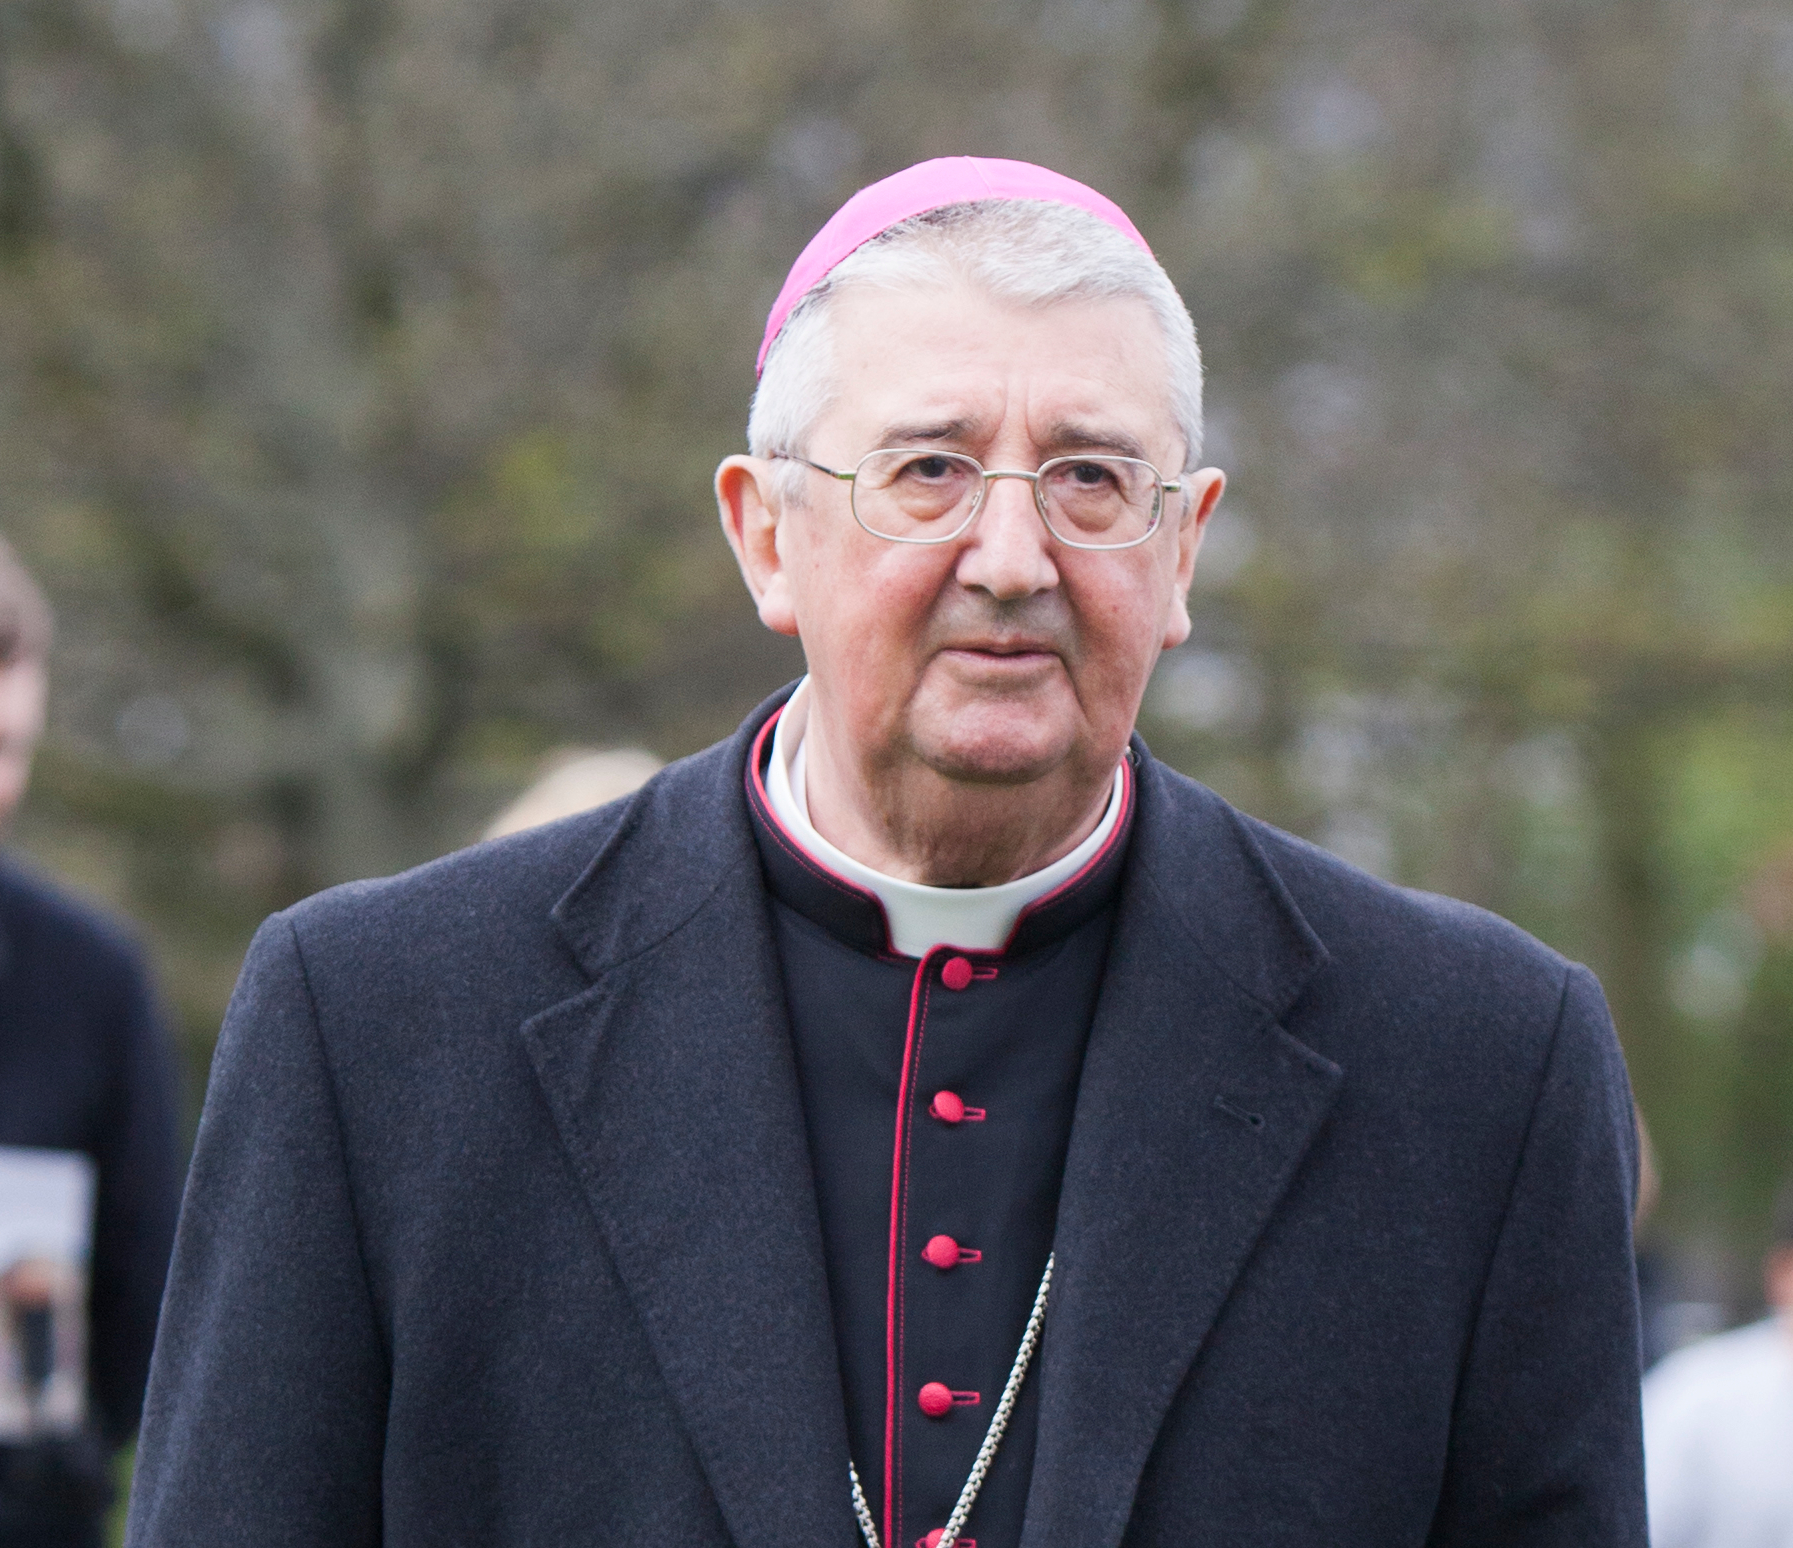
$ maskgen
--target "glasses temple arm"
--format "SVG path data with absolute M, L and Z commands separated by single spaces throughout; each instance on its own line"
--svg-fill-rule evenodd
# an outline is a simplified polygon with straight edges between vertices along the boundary
M 798 454 L 789 452 L 775 452 L 770 454 L 769 460 L 792 460 L 838 480 L 850 482 L 856 478 L 858 470 L 841 471 L 820 464 Z

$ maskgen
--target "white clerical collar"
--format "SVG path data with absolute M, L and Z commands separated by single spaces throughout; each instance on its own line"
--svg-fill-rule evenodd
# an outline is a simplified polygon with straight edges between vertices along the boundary
M 1120 818 L 1124 793 L 1123 773 L 1117 766 L 1112 796 L 1098 825 L 1074 850 L 1039 871 L 998 886 L 960 889 L 929 886 L 886 876 L 845 854 L 820 835 L 810 821 L 806 793 L 804 743 L 808 706 L 806 677 L 787 702 L 775 728 L 765 792 L 775 815 L 818 862 L 879 898 L 885 912 L 893 949 L 902 955 L 920 958 L 939 945 L 986 952 L 1002 948 L 1026 907 L 1069 879 L 1096 855 Z

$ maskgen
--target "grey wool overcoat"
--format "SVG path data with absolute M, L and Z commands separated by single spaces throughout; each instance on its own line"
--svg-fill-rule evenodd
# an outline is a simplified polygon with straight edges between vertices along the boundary
M 269 920 L 255 940 L 216 1054 L 155 1355 L 128 1538 L 131 1548 L 611 1548 L 853 1548 L 845 1422 L 814 1191 L 766 894 L 742 792 L 746 750 L 779 694 L 730 741 L 667 769 L 632 798 L 381 881 L 336 888 Z M 1488 913 L 1388 886 L 1235 811 L 1136 744 L 1138 813 L 1078 1098 L 1056 1229 L 1057 1276 L 1040 1355 L 1038 1436 L 1025 1548 L 1470 1548 L 1643 1548 L 1637 1326 L 1629 1230 L 1637 1157 L 1626 1073 L 1594 978 Z

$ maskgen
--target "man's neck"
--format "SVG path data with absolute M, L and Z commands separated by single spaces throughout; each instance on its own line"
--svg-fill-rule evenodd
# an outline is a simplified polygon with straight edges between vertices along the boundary
M 996 886 L 1035 873 L 1076 849 L 1100 824 L 1114 790 L 1114 767 L 1099 768 L 1087 778 L 1065 769 L 1023 785 L 972 784 L 950 780 L 918 761 L 893 768 L 870 768 L 831 728 L 811 697 L 803 737 L 808 815 L 815 829 L 835 847 L 871 869 L 894 878 L 930 886 L 960 888 Z

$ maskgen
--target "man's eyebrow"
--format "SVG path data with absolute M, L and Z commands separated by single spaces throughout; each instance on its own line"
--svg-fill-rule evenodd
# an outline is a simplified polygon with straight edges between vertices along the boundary
M 1078 451 L 1102 451 L 1149 461 L 1146 449 L 1137 438 L 1121 430 L 1066 422 L 1051 427 L 1043 443 L 1056 455 Z
M 1104 452 L 1150 460 L 1142 442 L 1136 437 L 1119 429 L 1062 421 L 1050 429 L 1044 442 L 1051 455 L 1062 455 L 1079 451 Z M 960 418 L 928 422 L 897 422 L 883 427 L 875 444 L 880 447 L 964 442 L 975 439 L 978 433 L 978 422 L 970 418 Z
M 880 432 L 876 445 L 880 447 L 893 447 L 922 443 L 966 440 L 972 432 L 974 421 L 964 418 L 927 423 L 905 422 L 888 425 Z

